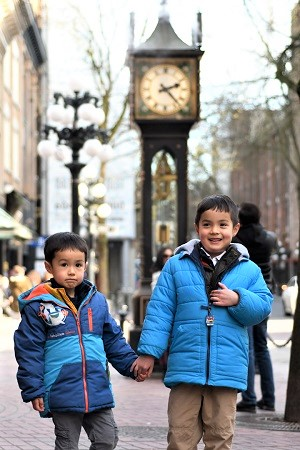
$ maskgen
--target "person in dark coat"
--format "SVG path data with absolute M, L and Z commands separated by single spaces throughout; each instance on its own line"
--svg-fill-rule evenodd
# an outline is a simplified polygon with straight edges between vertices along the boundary
M 242 392 L 242 400 L 237 403 L 237 411 L 256 413 L 256 407 L 264 410 L 275 411 L 275 390 L 272 363 L 267 343 L 267 318 L 260 323 L 248 328 L 249 336 L 249 355 L 248 386 L 246 391 Z M 250 259 L 260 267 L 264 278 L 271 292 L 274 286 L 272 273 L 271 256 L 276 247 L 277 241 L 275 233 L 265 230 L 263 226 L 260 222 L 261 213 L 259 209 L 255 204 L 245 202 L 240 205 L 239 214 L 239 218 L 241 226 L 235 238 L 235 242 L 241 242 L 249 251 Z M 260 374 L 260 383 L 262 398 L 257 401 L 255 390 L 255 360 Z
M 152 266 L 151 270 L 152 274 L 151 288 L 152 292 L 156 284 L 159 276 L 163 267 L 170 257 L 173 256 L 173 249 L 169 246 L 165 245 L 165 246 L 160 247 L 157 253 L 156 258 Z

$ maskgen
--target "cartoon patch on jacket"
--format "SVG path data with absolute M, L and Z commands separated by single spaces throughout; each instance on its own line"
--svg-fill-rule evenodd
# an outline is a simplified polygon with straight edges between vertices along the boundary
M 58 306 L 51 303 L 40 303 L 39 313 L 38 315 L 50 326 L 55 326 L 66 323 L 65 322 L 67 314 L 68 316 L 68 311 L 65 310 Z

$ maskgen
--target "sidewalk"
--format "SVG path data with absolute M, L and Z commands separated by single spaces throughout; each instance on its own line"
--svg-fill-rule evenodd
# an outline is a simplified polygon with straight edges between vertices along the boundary
M 112 369 L 112 382 L 117 406 L 114 411 L 115 418 L 119 429 L 119 442 L 115 450 L 166 450 L 167 418 L 167 405 L 169 390 L 164 386 L 158 374 L 143 383 L 137 383 L 130 379 L 124 378 Z M 31 404 L 24 404 L 21 400 L 19 389 L 15 380 L 16 364 L 14 358 L 12 336 L 15 329 L 18 325 L 18 320 L 5 317 L 0 317 L 0 418 L 1 422 L 0 435 L 0 450 L 54 450 L 54 438 L 52 421 L 48 419 L 40 419 L 37 413 L 31 408 Z M 257 414 L 238 413 L 236 431 L 232 450 L 264 450 L 276 447 L 279 450 L 295 450 L 300 448 L 300 427 L 295 433 L 292 424 L 285 424 L 282 420 L 285 407 L 286 388 L 289 366 L 290 344 L 283 347 L 277 347 L 270 342 L 269 346 L 273 363 L 276 388 L 276 413 L 268 413 L 258 410 Z M 291 318 L 273 318 L 269 320 L 269 333 L 277 344 L 284 344 L 290 336 L 293 322 Z M 80 450 L 89 449 L 89 443 L 83 431 L 79 446 Z M 259 377 L 257 376 L 257 392 L 259 397 Z M 204 446 L 200 443 L 198 449 L 203 450 Z

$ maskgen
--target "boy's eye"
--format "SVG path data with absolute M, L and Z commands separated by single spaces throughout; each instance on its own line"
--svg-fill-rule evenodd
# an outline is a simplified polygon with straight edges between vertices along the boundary
M 80 267 L 78 268 L 83 267 L 83 263 L 78 263 L 77 262 L 76 267 Z

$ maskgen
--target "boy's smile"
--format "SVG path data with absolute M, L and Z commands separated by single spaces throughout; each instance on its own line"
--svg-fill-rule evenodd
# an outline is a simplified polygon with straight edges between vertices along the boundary
M 199 223 L 195 225 L 195 227 L 201 242 L 206 251 L 213 257 L 217 256 L 226 251 L 232 240 L 232 239 L 237 233 L 239 229 L 239 224 L 233 225 L 230 213 L 216 210 L 207 210 L 201 215 Z

